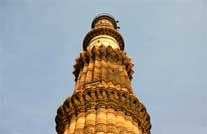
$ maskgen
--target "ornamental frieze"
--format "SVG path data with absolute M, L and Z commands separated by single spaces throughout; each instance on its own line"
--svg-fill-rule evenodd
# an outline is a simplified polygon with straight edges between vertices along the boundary
M 142 131 L 148 134 L 151 127 L 150 120 L 150 118 L 143 104 L 139 102 L 139 101 L 135 96 L 131 94 L 131 95 L 126 92 L 122 91 L 118 91 L 115 89 L 110 89 L 99 88 L 95 89 L 85 89 L 83 93 L 82 94 L 78 93 L 73 95 L 73 96 L 68 98 L 64 103 L 58 110 L 58 113 L 56 119 L 57 127 L 57 131 L 60 132 L 65 129 L 62 127 L 64 123 L 66 124 L 70 122 L 72 115 L 74 115 L 74 113 L 77 117 L 81 112 L 85 112 L 90 109 L 107 108 L 105 109 L 110 108 L 114 109 L 118 111 L 123 111 L 126 115 L 130 115 L 134 121 L 136 121 L 141 127 Z

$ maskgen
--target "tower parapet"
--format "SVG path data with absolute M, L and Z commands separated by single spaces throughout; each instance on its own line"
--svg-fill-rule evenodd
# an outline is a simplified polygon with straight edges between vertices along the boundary
M 114 17 L 108 14 L 101 14 L 97 16 L 96 16 L 93 21 L 91 25 L 91 27 L 92 29 L 102 27 L 109 27 L 115 29 L 117 29 L 117 22 L 119 22 L 115 20 Z

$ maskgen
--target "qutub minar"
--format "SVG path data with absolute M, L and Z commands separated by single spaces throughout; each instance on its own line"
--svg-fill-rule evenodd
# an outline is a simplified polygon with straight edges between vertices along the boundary
M 150 134 L 151 125 L 149 116 L 144 105 L 140 102 L 133 92 L 131 85 L 133 70 L 133 64 L 129 56 L 127 56 L 124 50 L 124 41 L 121 35 L 117 30 L 118 29 L 117 22 L 114 18 L 107 14 L 103 14 L 96 17 L 93 21 L 91 26 L 92 30 L 85 36 L 83 43 L 83 51 L 80 52 L 80 56 L 76 60 L 74 67 L 75 82 L 76 82 L 73 95 L 65 100 L 64 104 L 58 108 L 56 119 L 56 130 L 58 134 Z

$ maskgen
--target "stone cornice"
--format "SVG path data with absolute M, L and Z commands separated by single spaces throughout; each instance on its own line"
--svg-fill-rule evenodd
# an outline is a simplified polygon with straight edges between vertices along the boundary
M 117 89 L 111 88 L 108 89 L 104 88 L 99 88 L 93 89 L 87 88 L 89 89 L 85 89 L 83 93 L 77 93 L 67 99 L 66 100 L 63 105 L 59 107 L 55 121 L 56 121 L 56 129 L 58 133 L 59 134 L 63 134 L 64 132 L 65 126 L 70 123 L 70 122 L 72 115 L 77 115 L 82 112 L 85 112 L 90 109 L 106 108 L 104 109 L 112 108 L 116 110 L 117 111 L 123 111 L 126 115 L 130 115 L 134 121 L 136 121 L 141 128 L 143 133 L 144 134 L 150 134 L 150 129 L 151 127 L 149 114 L 147 113 L 146 109 L 142 103 L 140 103 L 138 99 L 132 94 L 128 94 L 128 92 L 121 91 L 117 91 Z
M 111 36 L 115 38 L 119 44 L 121 50 L 124 50 L 124 41 L 120 33 L 117 31 L 111 28 L 107 27 L 103 27 L 99 28 L 95 28 L 90 31 L 85 37 L 83 43 L 83 49 L 86 50 L 87 50 L 87 45 L 88 47 L 89 43 L 93 37 L 94 38 L 95 36 L 102 35 L 107 35 Z

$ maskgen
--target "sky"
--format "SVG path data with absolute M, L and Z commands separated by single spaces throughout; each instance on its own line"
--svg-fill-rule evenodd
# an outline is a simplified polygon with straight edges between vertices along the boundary
M 82 42 L 85 36 L 90 30 L 90 26 L 92 21 L 95 16 L 101 13 L 108 13 L 114 16 L 119 21 L 120 31 L 125 41 L 125 50 L 132 59 L 135 65 L 132 85 L 134 92 L 140 101 L 144 103 L 151 117 L 152 128 L 150 133 L 155 134 L 205 134 L 207 131 L 207 27 L 207 0 L 121 0 L 73 0 L 0 0 L 0 134 L 55 134 L 55 118 L 57 109 L 64 101 L 69 96 L 71 96 L 74 89 L 74 76 L 72 75 L 73 67 L 76 58 L 82 50 Z

